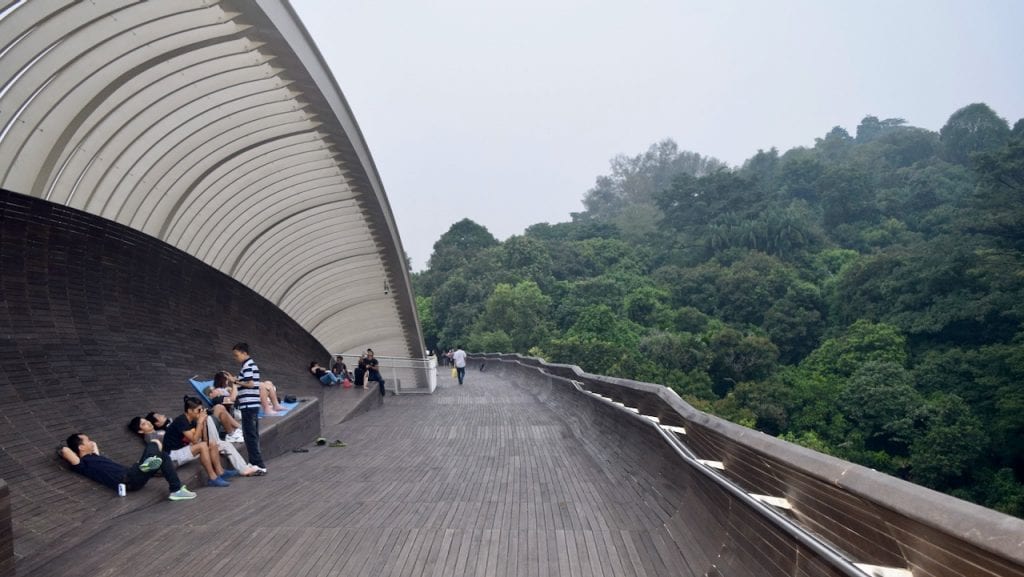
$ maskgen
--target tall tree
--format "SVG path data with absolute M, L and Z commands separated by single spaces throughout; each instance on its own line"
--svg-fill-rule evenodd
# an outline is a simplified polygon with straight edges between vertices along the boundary
M 961 164 L 967 164 L 974 153 L 991 151 L 1004 145 L 1008 140 L 1011 132 L 1007 121 L 998 116 L 989 106 L 983 103 L 974 103 L 960 109 L 953 113 L 940 131 L 945 158 L 950 162 Z
M 1011 140 L 1006 146 L 977 156 L 977 171 L 981 182 L 971 206 L 984 218 L 969 220 L 966 224 L 969 230 L 982 232 L 997 238 L 1003 246 L 1011 247 L 1018 251 L 1024 251 L 1024 136 Z
M 525 353 L 532 347 L 545 341 L 549 330 L 548 313 L 551 299 L 542 293 L 536 282 L 527 279 L 513 286 L 502 283 L 497 285 L 485 303 L 483 311 L 477 319 L 473 333 L 478 335 L 490 331 L 501 331 L 509 337 L 510 351 Z
M 700 176 L 727 166 L 716 159 L 685 151 L 680 151 L 676 143 L 669 139 L 651 146 L 645 153 L 631 157 L 620 155 L 611 160 L 611 175 L 598 177 L 596 184 L 586 195 L 583 201 L 586 211 L 583 215 L 589 218 L 605 219 L 615 215 L 629 204 L 651 204 L 654 194 L 669 186 L 673 177 L 680 174 Z

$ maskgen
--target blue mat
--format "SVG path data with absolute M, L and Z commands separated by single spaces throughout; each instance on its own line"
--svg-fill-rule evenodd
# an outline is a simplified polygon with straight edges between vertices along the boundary
M 213 385 L 213 380 L 202 381 L 191 378 L 189 380 L 199 398 L 200 398 L 209 409 L 213 407 L 212 401 L 203 392 L 206 388 Z M 286 415 L 292 409 L 298 406 L 298 402 L 291 403 L 285 402 L 281 402 L 283 410 L 276 412 L 273 416 L 281 416 Z M 258 417 L 262 418 L 267 416 L 261 407 Z

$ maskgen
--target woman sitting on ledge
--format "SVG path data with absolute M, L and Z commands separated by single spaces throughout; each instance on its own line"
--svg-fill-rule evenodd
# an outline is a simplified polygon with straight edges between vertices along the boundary
M 270 380 L 264 380 L 259 383 L 260 391 L 260 401 L 263 411 L 266 416 L 275 416 L 277 412 L 284 410 L 284 408 L 279 401 L 276 387 Z M 237 391 L 237 377 L 226 371 L 220 371 L 214 375 L 214 382 L 213 386 L 215 390 L 233 390 Z M 233 403 L 235 397 L 229 397 Z
M 237 393 L 237 388 L 233 387 L 215 386 L 217 385 L 204 388 L 203 393 L 210 402 L 211 406 L 212 417 L 219 422 L 226 435 L 226 439 L 232 442 L 242 442 L 240 424 L 231 413 Z

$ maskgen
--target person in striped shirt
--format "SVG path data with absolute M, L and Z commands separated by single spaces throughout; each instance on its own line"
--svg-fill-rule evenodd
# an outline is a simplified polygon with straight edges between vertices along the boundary
M 247 343 L 239 343 L 233 346 L 232 353 L 234 360 L 242 365 L 239 373 L 235 380 L 238 392 L 235 403 L 241 414 L 241 422 L 244 442 L 247 450 L 249 463 L 259 469 L 262 474 L 267 473 L 260 449 L 260 440 L 258 418 L 261 402 L 260 373 L 259 368 L 251 357 Z

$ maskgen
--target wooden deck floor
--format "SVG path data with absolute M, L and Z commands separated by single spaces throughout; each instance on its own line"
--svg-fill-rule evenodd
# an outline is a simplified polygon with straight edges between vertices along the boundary
M 164 502 L 95 527 L 82 528 L 95 536 L 33 570 L 32 575 L 118 575 L 157 571 L 220 576 L 522 576 L 689 575 L 689 570 L 678 548 L 659 537 L 673 497 L 642 488 L 651 485 L 633 481 L 635 464 L 604 458 L 593 442 L 581 443 L 552 411 L 519 388 L 485 373 L 471 372 L 464 387 L 456 385 L 441 371 L 442 386 L 434 395 L 387 397 L 385 404 L 340 423 L 326 418 L 324 437 L 347 441 L 345 449 L 307 445 L 308 453 L 290 453 L 270 461 L 267 477 L 235 480 L 230 488 L 202 488 L 194 502 Z

